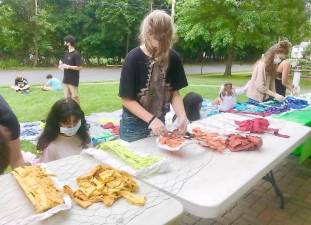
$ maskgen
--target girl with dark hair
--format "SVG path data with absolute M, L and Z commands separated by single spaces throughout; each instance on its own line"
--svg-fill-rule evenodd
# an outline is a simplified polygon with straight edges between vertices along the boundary
M 45 127 L 38 141 L 37 148 L 38 150 L 42 151 L 41 162 L 47 162 L 55 160 L 80 153 L 82 149 L 87 147 L 90 142 L 90 137 L 88 133 L 84 113 L 77 102 L 70 98 L 58 100 L 53 106 L 47 118 Z
M 195 121 L 200 119 L 200 111 L 202 104 L 203 100 L 202 96 L 198 94 L 193 92 L 190 92 L 184 96 L 183 101 L 183 102 L 188 120 L 191 121 Z

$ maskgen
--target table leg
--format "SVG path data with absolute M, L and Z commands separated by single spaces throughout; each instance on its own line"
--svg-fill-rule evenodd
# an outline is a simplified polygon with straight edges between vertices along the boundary
M 284 197 L 282 192 L 279 188 L 274 177 L 272 170 L 262 178 L 265 179 L 263 180 L 270 182 L 272 185 L 276 194 L 280 199 L 280 208 L 283 209 L 284 209 Z

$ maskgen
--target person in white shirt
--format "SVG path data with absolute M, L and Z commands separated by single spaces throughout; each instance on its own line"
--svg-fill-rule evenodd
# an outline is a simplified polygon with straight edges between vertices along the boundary
M 236 103 L 236 97 L 239 95 L 244 94 L 247 90 L 249 82 L 244 86 L 245 87 L 234 89 L 232 83 L 229 83 L 229 82 L 222 85 L 219 92 L 219 96 L 214 102 L 214 104 L 218 105 L 219 112 L 220 111 L 227 111 L 233 108 Z

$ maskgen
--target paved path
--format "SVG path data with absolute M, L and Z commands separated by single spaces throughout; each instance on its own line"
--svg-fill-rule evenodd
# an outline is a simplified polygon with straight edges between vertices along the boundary
M 21 71 L 15 70 L 9 70 L 5 71 L 0 69 L 0 86 L 7 85 L 12 85 L 14 79 L 17 74 L 21 74 L 28 79 L 31 84 L 42 84 L 46 82 L 45 76 L 49 73 L 58 78 L 62 79 L 64 73 L 56 68 L 48 68 L 46 69 L 25 70 Z M 85 82 L 101 81 L 114 80 L 119 80 L 120 74 L 121 72 L 121 68 L 86 68 L 81 71 L 80 77 L 80 81 Z M 203 73 L 218 72 L 224 72 L 225 68 L 224 64 L 214 64 L 210 65 L 203 66 Z M 195 65 L 193 66 L 185 66 L 185 70 L 187 74 L 201 74 L 201 65 Z M 233 65 L 232 70 L 234 72 L 247 71 L 251 71 L 252 65 L 250 64 L 246 64 L 242 65 Z

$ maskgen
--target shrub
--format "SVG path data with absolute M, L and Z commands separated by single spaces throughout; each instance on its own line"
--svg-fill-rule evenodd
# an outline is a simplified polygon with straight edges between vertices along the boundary
M 17 67 L 19 67 L 23 65 L 20 63 L 21 62 L 15 59 L 6 59 L 4 60 L 0 60 L 0 69 L 7 69 Z

